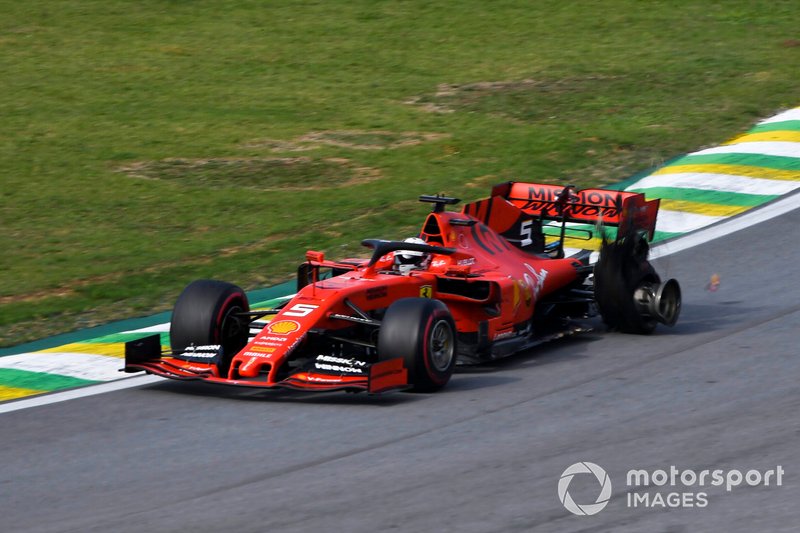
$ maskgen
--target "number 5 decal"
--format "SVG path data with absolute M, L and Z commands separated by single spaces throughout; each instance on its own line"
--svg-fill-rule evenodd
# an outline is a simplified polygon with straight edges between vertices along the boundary
M 317 305 L 303 304 L 296 304 L 288 310 L 281 313 L 285 316 L 300 317 L 305 317 L 319 307 Z
M 528 220 L 523 222 L 520 226 L 520 236 L 522 237 L 521 242 L 521 247 L 527 247 L 533 243 L 532 236 L 532 227 L 531 229 L 532 221 Z

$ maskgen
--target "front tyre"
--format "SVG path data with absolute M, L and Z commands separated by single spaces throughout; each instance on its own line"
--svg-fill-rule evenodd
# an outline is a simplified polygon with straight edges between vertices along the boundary
M 226 376 L 232 357 L 246 345 L 249 337 L 249 320 L 236 314 L 249 311 L 249 303 L 245 292 L 238 286 L 225 282 L 213 280 L 198 280 L 189 284 L 179 296 L 173 309 L 170 331 L 170 342 L 173 352 L 182 352 L 189 346 L 222 345 L 223 359 L 219 366 L 220 376 Z
M 409 376 L 409 382 L 414 392 L 433 392 L 445 386 L 452 375 L 456 362 L 456 331 L 454 321 L 447 307 L 441 301 L 424 298 L 405 298 L 396 301 L 388 308 L 383 318 L 378 341 L 378 353 L 381 360 L 402 357 Z

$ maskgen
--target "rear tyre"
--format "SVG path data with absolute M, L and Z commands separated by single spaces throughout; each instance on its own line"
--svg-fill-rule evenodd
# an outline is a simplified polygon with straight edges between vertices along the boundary
M 173 309 L 170 331 L 170 343 L 173 351 L 179 352 L 191 345 L 222 345 L 223 357 L 219 367 L 220 375 L 226 376 L 232 357 L 246 345 L 249 337 L 249 319 L 234 316 L 238 313 L 249 311 L 249 303 L 246 295 L 240 287 L 226 282 L 211 280 L 197 280 L 188 285 L 179 296 Z
M 610 327 L 627 333 L 648 334 L 653 333 L 658 321 L 653 317 L 642 314 L 636 304 L 636 290 L 645 283 L 656 285 L 660 283 L 660 278 L 647 259 L 649 245 L 642 234 L 634 234 L 616 242 L 603 242 L 599 258 L 594 269 L 594 285 L 595 299 L 604 322 Z
M 388 308 L 382 321 L 378 341 L 378 353 L 381 360 L 402 357 L 409 376 L 409 382 L 413 392 L 433 392 L 445 386 L 452 375 L 456 362 L 456 331 L 454 321 L 447 307 L 441 301 L 424 298 L 405 298 L 396 301 Z

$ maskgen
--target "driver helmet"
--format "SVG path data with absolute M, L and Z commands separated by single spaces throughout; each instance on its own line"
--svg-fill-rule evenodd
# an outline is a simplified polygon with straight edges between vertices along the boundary
M 396 269 L 402 273 L 406 273 L 412 270 L 419 269 L 424 269 L 430 263 L 430 254 L 425 252 L 410 250 L 397 250 L 394 257 Z M 418 244 L 427 244 L 424 240 L 418 237 L 405 238 L 403 242 Z

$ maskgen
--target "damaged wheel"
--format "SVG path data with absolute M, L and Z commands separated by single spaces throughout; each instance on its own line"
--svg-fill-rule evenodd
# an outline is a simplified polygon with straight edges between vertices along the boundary
M 680 313 L 681 301 L 680 287 L 676 280 L 671 279 L 663 283 L 648 259 L 649 245 L 643 234 L 636 233 L 614 242 L 603 242 L 598 260 L 594 269 L 594 286 L 595 300 L 604 322 L 610 327 L 627 333 L 648 334 L 652 333 L 659 322 L 671 326 L 675 324 Z

